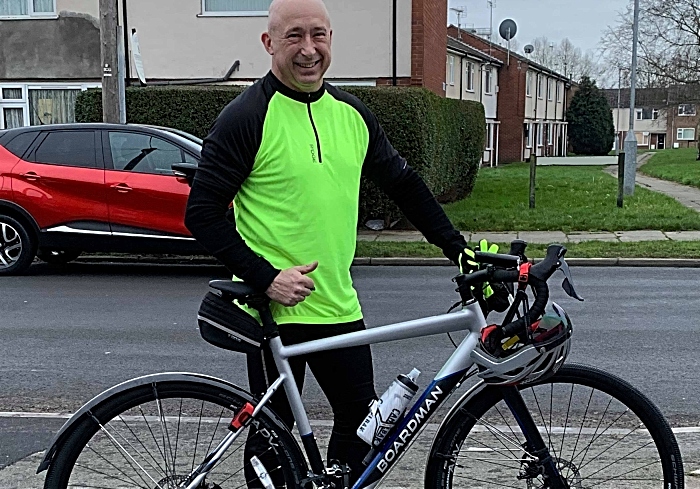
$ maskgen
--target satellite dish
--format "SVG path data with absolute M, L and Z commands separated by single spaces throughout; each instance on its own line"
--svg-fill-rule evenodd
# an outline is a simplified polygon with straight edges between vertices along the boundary
M 534 53 L 534 46 L 530 44 L 529 44 L 525 46 L 524 47 L 524 52 L 527 54 L 531 54 L 533 51 Z
M 499 25 L 499 33 L 501 37 L 507 41 L 509 41 L 514 38 L 517 31 L 517 26 L 515 22 L 511 19 L 506 19 Z

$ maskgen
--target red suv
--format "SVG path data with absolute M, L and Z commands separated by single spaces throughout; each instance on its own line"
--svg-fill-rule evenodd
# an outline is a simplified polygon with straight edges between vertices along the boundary
M 0 275 L 19 274 L 27 270 L 36 256 L 49 263 L 64 263 L 74 259 L 83 251 L 192 254 L 204 252 L 184 226 L 184 213 L 191 182 L 200 156 L 201 140 L 184 132 L 152 126 L 100 124 L 64 124 L 26 127 L 0 131 Z

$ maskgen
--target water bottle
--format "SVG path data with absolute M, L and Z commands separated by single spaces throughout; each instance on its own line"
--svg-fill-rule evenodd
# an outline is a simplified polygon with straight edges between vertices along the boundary
M 421 372 L 414 368 L 408 375 L 400 374 L 378 400 L 374 400 L 370 406 L 370 412 L 357 430 L 357 435 L 364 441 L 373 447 L 380 445 L 384 438 L 401 416 L 417 391 L 418 387 L 415 381 Z

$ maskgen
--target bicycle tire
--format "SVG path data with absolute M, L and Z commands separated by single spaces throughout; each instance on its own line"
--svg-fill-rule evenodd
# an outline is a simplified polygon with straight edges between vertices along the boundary
M 60 448 L 46 476 L 44 489 L 65 489 L 71 487 L 116 487 L 165 488 L 176 487 L 223 438 L 234 415 L 250 399 L 249 394 L 195 381 L 177 380 L 143 385 L 114 395 L 100 404 L 77 423 Z M 306 462 L 295 439 L 271 410 L 263 409 L 224 455 L 219 463 L 211 472 L 202 488 L 217 489 L 224 487 L 262 487 L 245 452 L 247 439 L 261 444 L 259 457 L 276 487 L 297 488 L 301 479 L 307 475 Z
M 519 388 L 550 452 L 571 488 L 626 488 L 683 489 L 684 483 L 682 459 L 675 437 L 667 421 L 656 406 L 640 392 L 622 379 L 597 369 L 580 365 L 564 365 L 554 376 Z M 492 386 L 486 386 L 460 401 L 443 423 L 436 436 L 430 454 L 425 476 L 425 488 L 446 489 L 456 487 L 499 487 L 536 488 L 547 487 L 543 478 L 526 469 L 534 467 L 526 461 L 525 440 L 510 411 L 502 400 L 501 390 Z M 610 423 L 621 422 L 616 429 Z

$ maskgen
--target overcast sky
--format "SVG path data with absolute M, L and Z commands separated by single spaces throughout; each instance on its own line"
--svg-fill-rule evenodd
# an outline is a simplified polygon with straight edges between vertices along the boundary
M 596 50 L 602 33 L 608 25 L 616 24 L 619 12 L 625 10 L 628 0 L 494 0 L 495 6 L 493 13 L 493 28 L 496 36 L 501 21 L 509 17 L 516 22 L 518 29 L 516 36 L 520 49 L 537 37 L 544 36 L 557 43 L 567 36 L 576 47 L 580 47 L 583 51 Z M 462 26 L 481 28 L 488 28 L 490 21 L 490 11 L 487 0 L 448 0 L 449 7 L 466 9 L 461 18 Z M 450 23 L 457 25 L 457 13 L 450 9 L 449 14 Z

